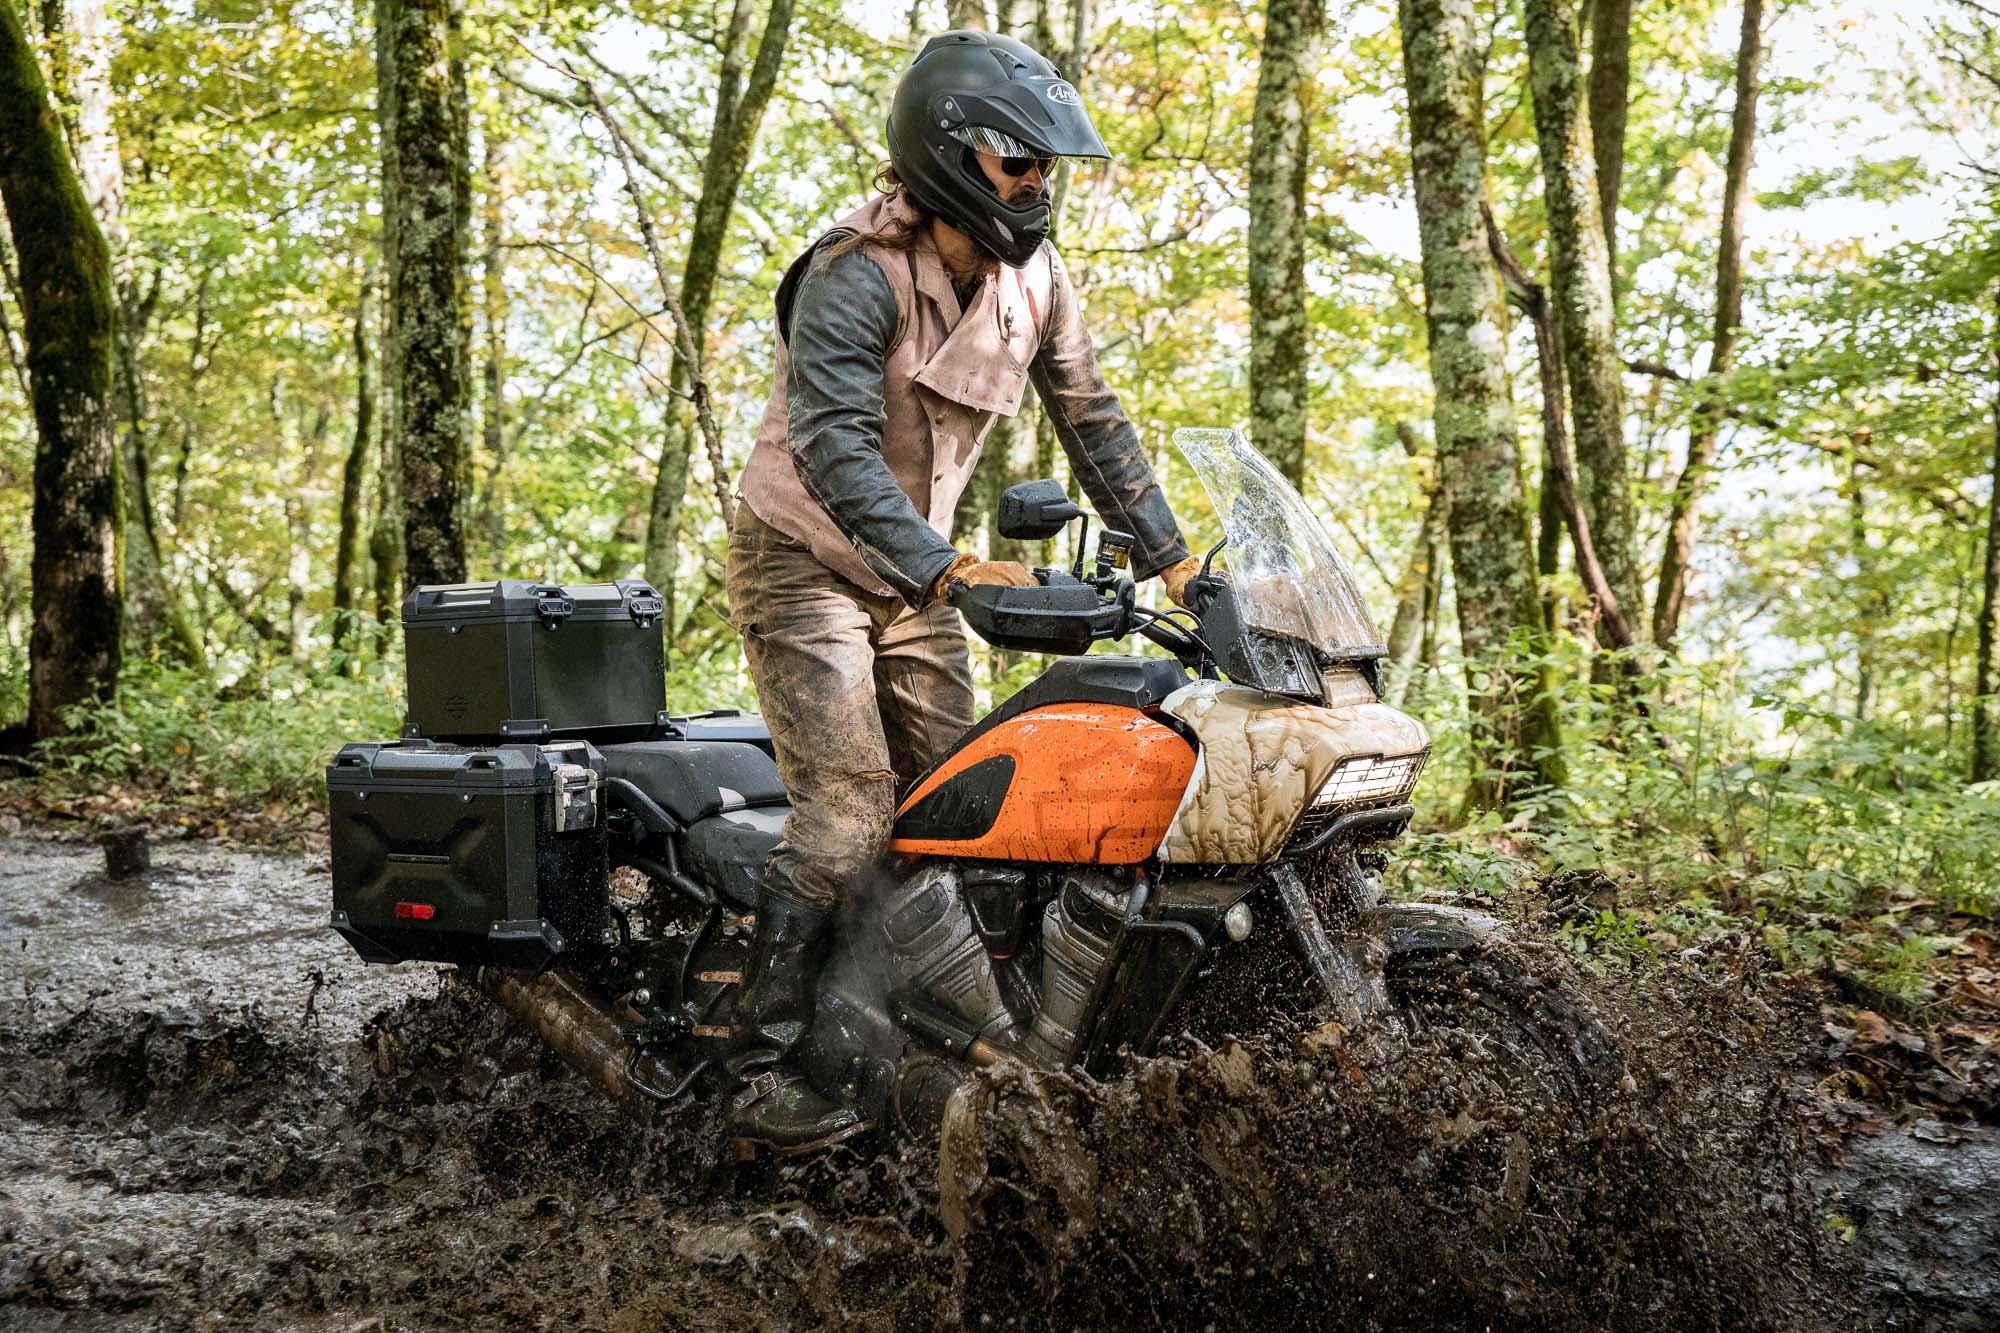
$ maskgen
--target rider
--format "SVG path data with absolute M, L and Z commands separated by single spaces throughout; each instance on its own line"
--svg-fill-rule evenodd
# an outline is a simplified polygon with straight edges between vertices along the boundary
M 1046 59 L 1018 40 L 977 31 L 951 31 L 927 42 L 898 85 L 886 129 L 890 159 L 876 179 L 885 193 L 846 217 L 792 265 L 778 291 L 777 379 L 741 483 L 727 562 L 727 594 L 793 805 L 780 842 L 769 855 L 727 1065 L 741 1085 L 730 1106 L 736 1135 L 789 1151 L 827 1145 L 865 1128 L 855 1110 L 823 1097 L 798 1070 L 796 1055 L 811 1027 L 815 981 L 835 906 L 856 890 L 886 848 L 899 790 L 944 754 L 974 720 L 969 654 L 961 620 L 943 595 L 951 583 L 1026 586 L 1035 581 L 1021 564 L 957 552 L 946 534 L 995 417 L 1017 413 L 1031 378 L 1088 498 L 1106 522 L 1135 536 L 1134 574 L 1161 577 L 1175 602 L 1197 569 L 1130 421 L 1100 375 L 1074 292 L 1052 243 L 1048 178 L 1059 157 L 1109 158 L 1075 90 Z

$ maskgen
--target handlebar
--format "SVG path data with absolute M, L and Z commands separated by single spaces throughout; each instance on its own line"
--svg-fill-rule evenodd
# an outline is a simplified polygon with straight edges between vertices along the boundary
M 1093 642 L 1119 640 L 1135 632 L 1166 650 L 1189 668 L 1198 670 L 1209 652 L 1198 635 L 1137 604 L 1134 580 L 1110 572 L 1083 578 L 1059 569 L 1038 568 L 1035 585 L 972 585 L 956 579 L 945 587 L 946 600 L 961 612 L 968 626 L 996 648 L 1073 655 L 1085 653 Z

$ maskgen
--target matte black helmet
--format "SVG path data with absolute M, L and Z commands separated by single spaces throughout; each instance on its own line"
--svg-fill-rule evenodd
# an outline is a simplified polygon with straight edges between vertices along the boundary
M 1020 205 L 1005 202 L 973 158 L 975 148 L 1005 157 L 1110 157 L 1075 88 L 1039 52 L 1011 37 L 972 30 L 953 30 L 932 38 L 919 52 L 897 88 L 886 127 L 891 165 L 914 201 L 1013 267 L 1025 265 L 1048 233 L 1051 217 L 1048 192 Z

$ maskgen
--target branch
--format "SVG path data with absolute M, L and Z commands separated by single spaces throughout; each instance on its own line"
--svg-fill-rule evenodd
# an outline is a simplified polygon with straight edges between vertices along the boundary
M 615 296 L 637 318 L 619 327 L 621 331 L 637 323 L 643 323 L 649 333 L 658 333 L 671 348 L 673 340 L 655 327 L 653 321 L 659 312 L 650 314 L 642 310 L 613 282 L 588 261 L 551 242 L 541 241 L 534 243 L 537 248 L 544 249 L 579 267 Z M 678 397 L 685 397 L 666 380 L 639 361 L 633 360 L 643 373 L 668 393 Z
M 1815 436 L 1796 436 L 1787 432 L 1779 420 L 1767 414 L 1752 412 L 1740 406 L 1733 405 L 1720 409 L 1723 416 L 1753 425 L 1831 456 L 1844 458 L 1856 465 L 1868 468 L 1886 479 L 1898 480 L 1897 472 L 1881 459 L 1861 452 L 1853 440 Z M 1911 490 L 1915 497 L 1957 524 L 1964 525 L 1975 522 L 1969 502 L 1956 492 L 1933 489 Z M 1690 377 L 1678 370 L 1659 362 L 1640 358 L 1628 358 L 1623 362 L 1626 370 L 1684 385 L 1693 383 Z
M 1139 254 L 1152 252 L 1178 244 L 1188 239 L 1194 229 L 1207 221 L 1205 216 L 1197 223 L 1176 228 L 1173 232 L 1161 239 L 1132 246 L 1087 247 L 1077 246 L 1064 246 L 1064 253 L 1085 256 L 1120 254 Z
M 1564 519 L 1571 532 L 1577 568 L 1614 647 L 1628 654 L 1625 661 L 1628 674 L 1635 674 L 1639 665 L 1630 654 L 1638 640 L 1599 561 L 1587 518 L 1580 503 L 1567 435 L 1565 395 L 1560 358 L 1545 289 L 1530 279 L 1502 236 L 1489 205 L 1482 204 L 1490 250 L 1504 280 L 1509 299 L 1526 312 L 1534 324 L 1541 377 L 1547 463 L 1557 494 Z
M 674 324 L 674 351 L 686 369 L 696 415 L 710 463 L 720 513 L 726 524 L 732 527 L 735 513 L 723 450 L 699 351 L 653 225 L 651 213 L 640 188 L 626 136 L 592 81 L 568 67 L 551 66 L 575 80 L 588 96 L 597 117 L 610 136 L 623 172 L 626 191 L 634 206 L 640 232 L 660 286 L 664 305 Z
M 634 81 L 607 65 L 593 50 L 587 46 L 583 48 L 584 57 L 611 78 L 658 128 L 676 142 L 694 158 L 699 159 L 706 154 L 706 145 L 694 141 L 675 121 L 648 102 Z
M 642 148 L 636 148 L 632 153 L 641 166 L 690 204 L 698 204 L 700 195 L 699 189 L 690 179 L 659 164 Z M 569 97 L 535 86 L 496 67 L 496 73 L 506 83 L 551 105 L 587 114 L 593 109 L 590 99 L 584 96 Z

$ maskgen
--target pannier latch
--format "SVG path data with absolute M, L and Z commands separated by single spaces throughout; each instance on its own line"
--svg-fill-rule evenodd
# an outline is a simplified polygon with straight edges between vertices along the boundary
M 550 763 L 554 790 L 553 832 L 560 833 L 592 828 L 597 824 L 597 797 L 600 774 L 588 763 L 566 762 L 570 758 L 588 758 L 588 747 L 576 744 L 562 744 L 543 747 L 543 753 Z
M 543 623 L 553 628 L 571 615 L 574 610 L 574 601 L 560 586 L 538 588 L 536 598 L 536 613 Z
M 628 604 L 628 611 L 632 619 L 642 628 L 650 627 L 651 623 L 661 617 L 664 611 L 664 599 L 645 584 L 632 589 Z

